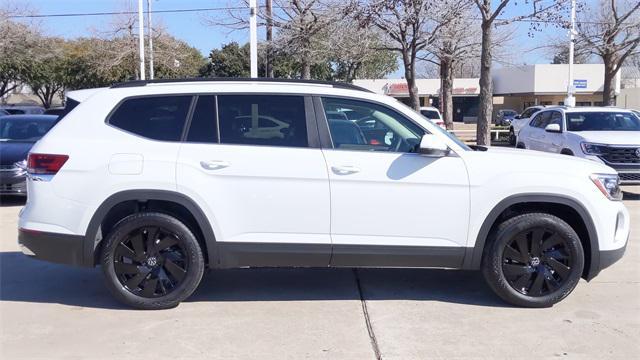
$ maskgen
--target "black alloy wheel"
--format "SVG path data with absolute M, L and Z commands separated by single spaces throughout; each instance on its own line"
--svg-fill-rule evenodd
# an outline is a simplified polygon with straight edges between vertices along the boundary
M 193 293 L 202 279 L 205 263 L 200 244 L 189 227 L 173 216 L 155 212 L 143 212 L 130 215 L 118 222 L 103 241 L 101 263 L 107 286 L 116 299 L 129 306 L 141 309 L 165 309 L 175 307 Z
M 156 226 L 136 229 L 132 231 L 120 241 L 116 247 L 114 259 L 114 269 L 119 281 L 126 289 L 134 294 L 147 298 L 152 298 L 166 295 L 177 288 L 184 279 L 188 270 L 188 264 L 185 250 L 179 240 L 178 235 L 166 229 Z
M 488 285 L 500 298 L 513 305 L 538 308 L 551 306 L 568 296 L 577 285 L 582 275 L 585 264 L 584 252 L 581 241 L 575 230 L 565 221 L 558 217 L 547 213 L 525 213 L 508 219 L 499 224 L 492 232 L 483 253 L 481 268 Z
M 524 295 L 533 296 L 540 296 L 551 293 L 560 288 L 570 277 L 575 262 L 571 255 L 565 239 L 556 231 L 541 227 L 534 227 L 518 234 L 508 242 L 504 249 L 503 256 L 502 270 L 508 282 L 515 290 Z

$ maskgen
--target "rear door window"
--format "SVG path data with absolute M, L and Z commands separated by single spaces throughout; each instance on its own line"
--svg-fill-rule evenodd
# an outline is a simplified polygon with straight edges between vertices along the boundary
M 215 96 L 210 95 L 208 96 L 199 96 L 192 117 L 187 138 L 187 142 L 212 143 L 217 143 L 218 139 L 216 117 L 216 107 Z
M 295 147 L 307 147 L 308 143 L 305 108 L 303 96 L 274 95 L 218 95 L 218 109 L 220 140 L 222 144 L 238 144 Z
M 131 98 L 125 100 L 110 117 L 108 123 L 118 128 L 150 139 L 166 141 L 179 141 L 181 137 L 191 102 L 193 96 L 155 96 L 151 97 Z

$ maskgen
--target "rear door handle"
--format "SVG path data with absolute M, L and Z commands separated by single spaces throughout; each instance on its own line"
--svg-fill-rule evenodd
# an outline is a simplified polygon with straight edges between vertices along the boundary
M 345 175 L 352 174 L 360 172 L 360 169 L 354 166 L 332 166 L 332 171 L 337 174 L 340 175 Z
M 209 160 L 205 161 L 200 161 L 200 166 L 206 170 L 216 170 L 228 167 L 231 165 L 229 162 L 221 160 Z

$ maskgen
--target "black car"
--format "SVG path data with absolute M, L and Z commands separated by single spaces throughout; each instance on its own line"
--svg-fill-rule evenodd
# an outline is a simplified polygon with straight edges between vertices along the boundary
M 37 141 L 52 128 L 59 116 L 51 115 L 12 115 L 10 116 L 0 116 L 0 194 L 26 195 L 26 159 L 29 151 L 36 141 Z

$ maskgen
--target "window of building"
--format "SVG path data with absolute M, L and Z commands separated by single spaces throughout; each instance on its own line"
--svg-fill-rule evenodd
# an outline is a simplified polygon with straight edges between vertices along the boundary
M 192 117 L 187 138 L 187 142 L 212 143 L 217 143 L 218 139 L 216 117 L 216 109 L 215 96 L 210 95 L 208 96 L 199 96 Z
M 270 95 L 219 95 L 218 100 L 218 112 L 220 135 L 220 142 L 226 144 L 266 145 L 273 146 L 304 147 L 308 146 L 304 97 L 300 96 Z
M 192 98 L 192 96 L 155 96 L 151 97 L 143 97 L 126 99 L 109 118 L 108 123 L 123 130 L 148 138 L 156 140 L 171 141 L 179 141 L 181 137 L 185 122 Z

